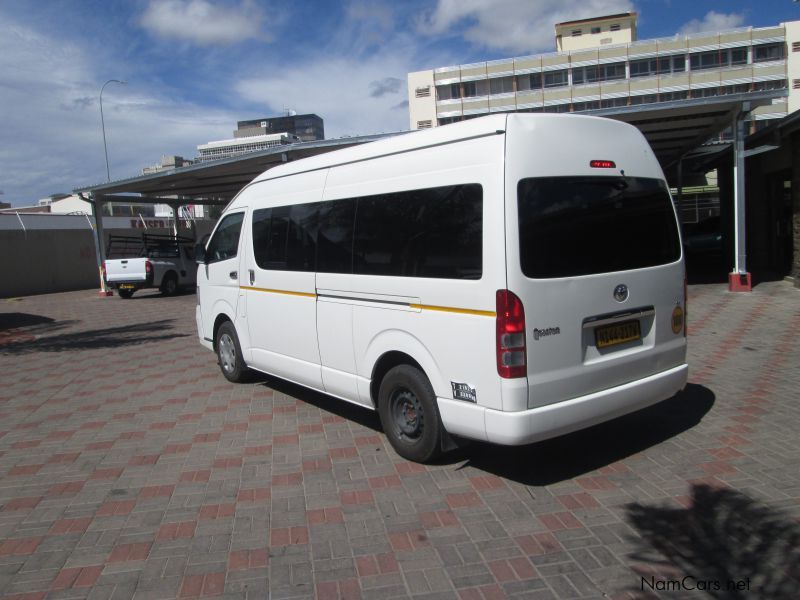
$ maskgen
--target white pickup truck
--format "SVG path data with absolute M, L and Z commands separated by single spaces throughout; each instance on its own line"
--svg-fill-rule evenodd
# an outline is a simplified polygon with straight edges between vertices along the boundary
M 194 256 L 194 240 L 178 236 L 145 234 L 140 237 L 126 236 L 110 236 L 103 268 L 103 274 L 107 287 L 116 288 L 120 298 L 127 299 L 132 297 L 135 291 L 146 288 L 157 288 L 165 295 L 173 295 L 182 287 L 195 286 L 197 267 Z

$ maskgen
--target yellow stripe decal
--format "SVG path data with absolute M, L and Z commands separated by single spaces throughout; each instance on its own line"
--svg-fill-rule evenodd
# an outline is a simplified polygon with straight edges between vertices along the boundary
M 496 317 L 496 311 L 489 311 L 428 305 L 416 304 L 411 303 L 409 307 L 415 309 L 473 315 L 477 316 Z M 245 290 L 280 294 L 312 298 L 317 298 L 316 294 L 311 293 L 272 289 L 244 286 L 240 286 L 240 289 Z
M 312 298 L 317 298 L 316 294 L 312 293 L 301 292 L 284 290 L 270 289 L 254 287 L 244 286 L 240 286 L 240 289 L 245 290 L 260 292 L 264 292 L 296 296 Z
M 446 312 L 461 314 L 465 314 L 490 317 L 495 318 L 497 313 L 493 311 L 488 311 L 469 309 L 437 306 L 417 304 L 410 304 L 409 306 L 416 309 Z

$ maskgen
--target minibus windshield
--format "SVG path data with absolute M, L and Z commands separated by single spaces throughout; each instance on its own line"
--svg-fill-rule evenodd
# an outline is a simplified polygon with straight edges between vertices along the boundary
M 650 267 L 677 261 L 681 256 L 680 242 L 674 210 L 665 183 L 658 179 L 629 177 L 576 177 L 525 178 L 518 182 L 518 213 L 520 244 L 520 260 L 523 273 L 530 278 L 551 278 L 577 276 Z

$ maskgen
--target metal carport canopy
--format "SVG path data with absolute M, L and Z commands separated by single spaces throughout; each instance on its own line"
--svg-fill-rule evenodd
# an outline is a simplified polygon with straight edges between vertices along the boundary
M 772 104 L 773 100 L 786 97 L 788 93 L 786 89 L 778 89 L 657 103 L 595 110 L 582 113 L 607 117 L 626 122 L 637 127 L 643 134 L 652 148 L 663 169 L 667 171 L 690 152 L 699 148 L 711 138 L 734 124 L 735 120 L 757 106 Z
M 187 204 L 226 204 L 248 183 L 265 170 L 283 163 L 375 140 L 397 134 L 377 134 L 373 135 L 283 145 L 234 157 L 199 163 L 189 166 L 91 186 L 77 188 L 73 191 L 78 194 L 88 194 L 98 202 L 116 202 L 182 205 Z

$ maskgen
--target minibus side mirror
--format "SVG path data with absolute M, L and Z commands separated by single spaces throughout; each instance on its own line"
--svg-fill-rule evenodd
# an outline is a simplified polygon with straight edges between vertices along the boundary
M 206 259 L 206 255 L 205 246 L 202 242 L 195 245 L 195 259 L 198 264 L 205 264 L 207 263 Z

